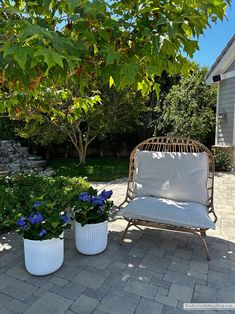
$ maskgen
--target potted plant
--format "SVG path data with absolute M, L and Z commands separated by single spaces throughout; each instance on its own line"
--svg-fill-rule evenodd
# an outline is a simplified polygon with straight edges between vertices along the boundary
M 72 215 L 75 220 L 75 235 L 76 247 L 79 252 L 85 254 L 90 255 L 97 254 L 105 250 L 107 245 L 108 229 L 108 221 L 110 209 L 113 205 L 113 201 L 109 200 L 112 194 L 112 191 L 107 191 L 103 190 L 99 195 L 97 190 L 90 187 L 87 191 L 83 192 L 78 195 L 72 208 Z
M 34 275 L 46 275 L 54 272 L 60 268 L 64 259 L 64 230 L 71 227 L 67 214 L 58 207 L 55 202 L 51 203 L 47 203 L 43 201 L 35 201 L 32 206 L 27 209 L 22 210 L 17 216 L 16 224 L 18 233 L 23 236 L 24 244 L 24 249 L 25 265 L 28 272 Z

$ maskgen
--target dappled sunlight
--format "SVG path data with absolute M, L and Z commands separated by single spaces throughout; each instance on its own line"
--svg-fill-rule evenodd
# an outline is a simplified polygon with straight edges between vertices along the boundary
M 158 199 L 163 203 L 166 203 L 167 205 L 171 205 L 176 207 L 180 209 L 184 209 L 186 205 L 187 207 L 188 203 L 184 202 L 178 202 L 173 200 L 161 198 Z
M 8 250 L 12 249 L 12 246 L 10 244 L 6 243 L 1 243 L 0 241 L 0 252 L 3 252 L 4 250 Z
M 132 239 L 125 238 L 123 242 L 128 243 L 132 243 L 133 242 Z

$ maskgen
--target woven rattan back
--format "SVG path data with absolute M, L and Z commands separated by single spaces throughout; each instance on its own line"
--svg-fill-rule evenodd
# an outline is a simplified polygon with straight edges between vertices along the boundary
M 168 152 L 198 153 L 202 153 L 203 152 L 207 153 L 208 157 L 209 165 L 208 184 L 207 185 L 209 198 L 208 201 L 208 206 L 213 208 L 213 200 L 214 178 L 214 159 L 212 154 L 209 149 L 199 142 L 188 138 L 168 137 L 154 137 L 146 140 L 137 145 L 132 152 L 130 156 L 129 175 L 128 186 L 126 200 L 129 201 L 133 198 L 133 181 L 135 173 L 136 167 L 136 154 L 140 151 L 144 150 L 145 151 Z

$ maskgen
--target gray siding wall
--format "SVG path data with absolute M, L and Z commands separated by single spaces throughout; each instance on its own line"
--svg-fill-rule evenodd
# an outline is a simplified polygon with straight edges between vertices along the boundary
M 235 92 L 235 77 L 232 77 L 232 78 L 220 81 L 219 107 L 218 110 L 224 110 L 226 113 L 226 121 L 224 121 L 218 120 L 218 128 L 217 141 L 218 145 L 232 145 L 233 143 L 233 136 L 234 118 L 234 114 Z
M 235 70 L 235 59 L 230 66 L 228 68 L 225 73 Z

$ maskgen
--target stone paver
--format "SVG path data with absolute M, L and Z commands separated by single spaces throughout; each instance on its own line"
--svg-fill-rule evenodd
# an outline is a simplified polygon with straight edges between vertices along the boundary
M 149 299 L 153 299 L 155 295 L 158 287 L 153 284 L 134 279 L 130 278 L 132 279 L 129 279 L 124 287 L 124 290 Z
M 96 289 L 100 287 L 105 280 L 105 278 L 102 274 L 86 271 L 81 271 L 74 279 L 73 281 L 76 282 L 78 282 L 88 287 Z
M 87 287 L 84 285 L 78 282 L 70 282 L 58 292 L 59 295 L 63 296 L 72 300 L 76 300 L 83 292 L 84 291 L 85 291 Z
M 14 299 L 6 306 L 10 309 L 13 310 L 18 313 L 22 313 L 26 311 L 26 310 L 29 306 L 26 304 L 18 300 Z
M 123 290 L 117 289 L 112 289 L 104 298 L 100 303 L 97 308 L 97 309 L 110 314 L 129 314 L 134 313 L 134 311 L 139 302 L 140 298 L 140 297 L 136 295 Z
M 163 295 L 157 293 L 154 299 L 157 302 L 161 304 L 163 304 L 175 307 L 177 306 L 178 300 L 167 296 L 163 296 Z
M 191 302 L 193 291 L 193 289 L 186 287 L 183 286 L 178 284 L 172 284 L 172 285 L 169 292 L 169 297 L 174 298 L 178 300 L 180 300 L 188 303 Z
M 16 280 L 3 288 L 0 291 L 3 294 L 5 294 L 12 297 L 16 299 L 20 299 L 25 297 L 29 295 L 37 289 L 38 288 L 34 286 L 26 283 L 22 281 L 16 279 Z
M 65 237 L 65 260 L 62 268 L 52 275 L 40 277 L 32 276 L 24 269 L 23 247 L 21 238 L 13 232 L 8 233 L 0 236 L 0 314 L 8 314 L 25 313 L 29 314 L 54 313 L 62 314 L 85 313 L 102 314 L 149 313 L 174 314 L 187 313 L 183 308 L 183 302 L 235 302 L 235 191 L 235 175 L 229 174 L 222 174 L 215 177 L 215 209 L 218 216 L 218 222 L 214 231 L 209 231 L 207 239 L 212 261 L 207 261 L 200 241 L 192 235 L 144 228 L 140 231 L 133 227 L 128 232 L 125 243 L 120 247 L 119 242 L 123 231 L 126 226 L 126 221 L 117 216 L 112 216 L 109 225 L 109 239 L 107 249 L 101 254 L 94 256 L 86 256 L 78 253 L 75 248 L 74 241 L 74 230 L 67 231 Z M 114 189 L 113 198 L 116 206 L 125 198 L 126 180 L 118 180 L 113 182 L 93 184 L 97 189 Z M 215 313 L 215 311 L 204 311 L 203 314 Z M 202 314 L 201 310 L 194 313 Z
M 135 314 L 153 314 L 160 314 L 162 310 L 163 306 L 162 304 L 156 302 L 143 298 L 142 297 L 135 311 Z
M 51 314 L 63 314 L 69 307 L 72 303 L 72 301 L 70 300 L 55 294 L 48 292 L 45 295 L 40 298 L 23 313 L 30 314 L 40 314 L 44 313 Z
M 87 265 L 95 267 L 102 270 L 106 268 L 107 266 L 111 261 L 110 259 L 106 258 L 101 255 L 98 255 L 94 256 L 90 256 L 85 258 L 82 263 L 83 263 Z
M 79 313 L 88 314 L 92 313 L 94 309 L 95 309 L 99 302 L 99 301 L 90 297 L 83 295 L 81 295 L 73 304 L 70 309 L 76 313 Z

